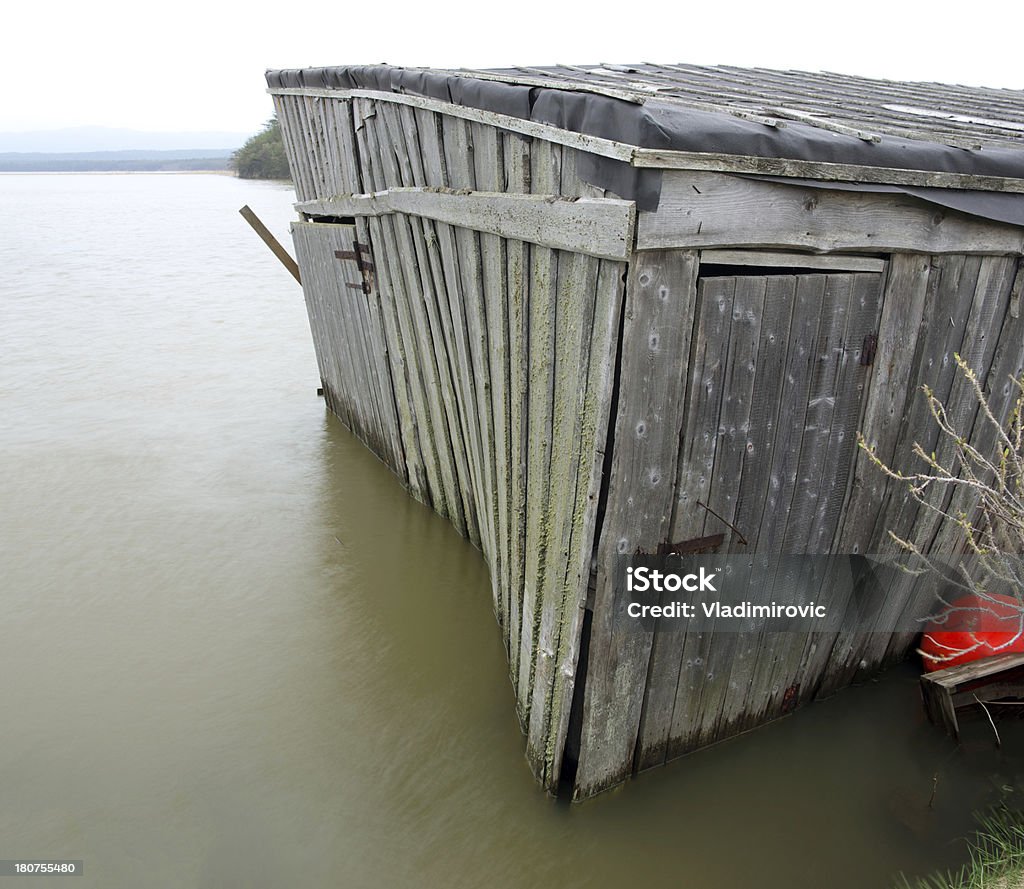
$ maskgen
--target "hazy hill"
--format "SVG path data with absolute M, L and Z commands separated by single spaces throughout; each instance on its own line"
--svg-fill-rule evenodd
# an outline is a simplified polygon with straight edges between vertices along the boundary
M 30 132 L 0 132 L 0 153 L 77 153 L 136 151 L 157 152 L 187 150 L 194 155 L 194 151 L 215 149 L 231 151 L 240 147 L 251 134 L 224 132 L 150 132 L 127 129 L 96 127 L 89 126 Z
M 0 154 L 0 172 L 122 172 L 145 171 L 228 170 L 232 151 L 228 149 L 183 149 L 167 151 L 145 151 L 141 150 L 86 152 L 48 153 L 8 152 Z

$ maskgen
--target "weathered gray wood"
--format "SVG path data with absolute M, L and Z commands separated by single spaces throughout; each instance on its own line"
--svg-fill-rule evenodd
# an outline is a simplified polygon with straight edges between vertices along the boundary
M 296 204 L 296 210 L 311 216 L 376 216 L 394 213 L 404 213 L 433 219 L 473 230 L 530 242 L 554 248 L 615 260 L 626 259 L 631 251 L 634 208 L 633 202 L 602 198 L 567 199 L 557 194 L 504 194 L 485 190 L 469 192 L 409 187 L 395 187 L 369 195 L 342 195 Z
M 637 222 L 637 249 L 692 248 L 799 248 L 827 253 L 847 250 L 876 252 L 907 251 L 946 253 L 1019 254 L 1024 252 L 1024 229 L 983 220 L 932 206 L 908 196 L 820 189 L 777 184 L 715 173 L 665 173 L 657 212 L 640 212 Z
M 364 90 L 325 90 L 309 88 L 275 88 L 267 91 L 274 96 L 317 95 L 341 98 L 362 97 L 378 101 L 406 104 L 482 123 L 631 163 L 637 167 L 676 170 L 758 174 L 843 181 L 896 184 L 993 191 L 1024 192 L 1024 180 L 1004 177 L 904 169 L 887 167 L 736 155 L 711 152 L 694 152 L 639 148 L 619 142 L 584 135 L 544 124 L 413 95 Z
M 480 249 L 479 235 L 474 231 L 456 227 L 454 234 L 458 270 L 461 280 L 469 364 L 475 382 L 478 458 L 482 484 L 478 504 L 478 518 L 481 535 L 481 547 L 489 565 L 497 565 L 497 533 L 495 525 L 495 464 L 490 371 L 487 309 Z M 475 190 L 475 171 L 467 122 L 446 117 L 442 122 L 445 164 L 451 187 Z M 497 589 L 492 587 L 493 605 L 496 613 L 500 613 L 500 603 Z
M 869 337 L 876 337 L 880 305 L 881 277 L 863 274 L 849 277 L 850 288 L 845 335 L 838 345 L 838 368 L 834 392 L 835 404 L 832 414 L 827 453 L 829 467 L 822 474 L 817 497 L 817 513 L 813 521 L 807 547 L 808 553 L 834 553 L 833 543 L 848 494 L 848 482 L 856 456 L 858 424 L 863 412 L 863 396 L 870 368 L 862 362 L 868 358 L 864 353 L 865 343 L 870 348 Z
M 477 379 L 475 375 L 466 320 L 468 295 L 460 270 L 456 230 L 448 224 L 429 222 L 434 238 L 432 245 L 440 254 L 440 268 L 444 286 L 438 283 L 439 308 L 446 336 L 446 346 L 453 375 L 453 382 L 460 393 L 458 406 L 463 440 L 462 447 L 471 484 L 473 525 L 477 530 L 476 542 L 483 550 L 487 538 L 486 511 L 488 502 L 482 454 L 480 421 L 478 415 Z M 417 111 L 417 128 L 427 180 L 449 182 L 441 116 Z
M 692 326 L 679 320 L 695 316 L 697 256 L 692 253 L 672 252 L 647 256 L 631 265 L 623 329 L 619 400 L 607 506 L 598 551 L 598 572 L 584 709 L 583 738 L 574 794 L 579 799 L 624 779 L 631 771 L 642 709 L 643 693 L 651 643 L 650 636 L 624 616 L 626 594 L 619 574 L 624 559 L 642 547 L 653 549 L 667 536 L 671 522 L 678 438 L 682 425 L 683 395 Z
M 765 278 L 764 312 L 762 316 L 753 390 L 750 399 L 750 420 L 741 475 L 743 482 L 737 492 L 737 503 L 732 521 L 747 539 L 749 552 L 764 551 L 759 542 L 761 525 L 771 489 L 771 473 L 781 401 L 780 395 L 784 390 L 784 373 L 796 293 L 796 278 L 787 274 Z
M 480 234 L 479 243 L 488 345 L 487 362 L 491 386 L 490 399 L 495 495 L 491 502 L 492 522 L 496 537 L 495 560 L 491 567 L 494 600 L 497 605 L 499 621 L 507 640 L 510 606 L 510 577 L 509 572 L 510 550 L 509 533 L 510 465 L 508 383 L 509 375 L 508 354 L 508 294 L 507 290 L 505 240 L 495 234 Z M 495 128 L 473 123 L 470 128 L 473 142 L 474 180 L 477 187 L 493 194 L 503 187 L 504 176 L 501 135 Z
M 989 377 L 999 340 L 990 332 L 1014 326 L 1008 314 L 1016 262 L 1008 257 L 983 257 L 976 279 L 968 278 L 966 290 L 962 284 L 958 295 L 961 302 L 970 307 L 963 329 L 963 339 L 956 351 L 982 381 Z M 906 537 L 938 556 L 952 556 L 962 549 L 964 535 L 955 522 L 942 520 L 941 512 L 963 510 L 967 515 L 974 511 L 977 499 L 964 490 L 959 490 L 955 504 L 951 504 L 953 491 L 935 488 L 926 495 L 927 508 L 920 508 Z M 945 401 L 948 420 L 986 453 L 992 453 L 992 430 L 982 419 L 979 423 L 979 408 L 970 384 L 959 371 L 954 371 Z M 913 620 L 927 615 L 934 603 L 928 583 L 919 583 L 907 598 L 907 603 L 896 623 L 907 627 Z M 905 631 L 891 634 L 886 652 L 886 660 L 896 659 L 913 643 L 916 633 Z M 954 458 L 954 443 L 944 436 L 936 436 L 932 452 L 941 465 L 950 465 Z M 1024 350 L 1024 341 L 1019 340 L 1019 353 Z
M 321 348 L 326 348 L 334 363 L 329 375 L 332 398 L 341 402 L 341 414 L 347 425 L 379 455 L 386 457 L 382 433 L 371 404 L 371 385 L 367 358 L 362 347 L 363 334 L 354 320 L 352 294 L 347 285 L 359 276 L 347 272 L 335 259 L 334 250 L 351 248 L 352 232 L 349 226 L 316 226 L 306 223 L 295 223 L 293 228 L 296 244 L 312 277 L 309 283 L 310 298 L 318 304 L 311 318 L 320 332 Z
M 825 294 L 825 276 L 808 275 L 797 277 L 783 387 L 778 397 L 780 402 L 775 441 L 773 447 L 768 494 L 757 538 L 759 551 L 786 553 L 785 544 L 791 507 L 799 486 L 800 450 L 805 428 L 810 393 L 812 364 L 814 360 L 814 343 Z
M 558 784 L 573 698 L 585 598 L 598 535 L 591 645 L 575 796 L 588 796 L 635 771 L 773 718 L 897 655 L 907 642 L 889 626 L 914 611 L 916 590 L 900 589 L 851 633 L 813 633 L 781 639 L 760 633 L 691 632 L 663 621 L 651 636 L 622 615 L 621 559 L 635 551 L 721 532 L 731 551 L 745 551 L 770 581 L 750 590 L 751 599 L 826 589 L 850 566 L 771 569 L 777 553 L 877 547 L 890 526 L 923 536 L 940 550 L 956 545 L 951 531 L 896 490 L 869 477 L 874 470 L 852 446 L 857 427 L 895 456 L 917 438 L 935 447 L 913 388 L 935 376 L 956 417 L 984 437 L 966 390 L 950 372 L 949 355 L 960 349 L 988 384 L 1024 363 L 1012 288 L 1023 231 L 933 209 L 906 197 L 796 187 L 699 172 L 669 172 L 660 211 L 642 217 L 640 254 L 632 255 L 632 204 L 607 198 L 576 172 L 584 137 L 549 141 L 416 97 L 300 91 L 275 97 L 285 117 L 287 150 L 307 166 L 296 175 L 304 215 L 355 217 L 359 240 L 372 248 L 366 295 L 356 264 L 334 258 L 332 247 L 353 255 L 351 226 L 299 223 L 308 310 L 328 404 L 407 479 L 411 489 L 478 541 L 491 568 L 495 611 L 502 626 L 532 768 L 548 789 Z M 939 254 L 931 262 L 906 254 L 893 259 L 880 323 L 876 325 L 878 277 L 887 260 L 842 251 L 882 254 L 897 246 Z M 698 279 L 697 248 L 705 271 L 729 264 L 791 270 L 795 273 Z M 606 436 L 618 346 L 621 350 L 615 436 Z M 623 259 L 632 260 L 626 320 L 619 332 Z M 860 364 L 865 333 L 880 337 L 873 365 Z M 656 220 L 668 240 L 644 241 Z M 598 500 L 607 507 L 598 531 Z
M 976 701 L 990 701 L 1008 697 L 1021 698 L 1024 694 L 1024 654 L 1016 653 L 986 658 L 937 671 L 923 673 L 920 680 L 922 695 L 929 718 L 934 723 L 941 724 L 955 739 L 959 739 L 959 727 L 956 710 L 961 707 L 975 705 Z
M 558 785 L 578 672 L 582 627 L 591 572 L 591 561 L 596 542 L 597 518 L 611 409 L 625 268 L 621 264 L 601 261 L 598 273 L 592 313 L 587 377 L 581 386 L 576 407 L 580 440 L 575 506 L 571 519 L 562 611 L 562 625 L 556 653 L 557 667 L 551 705 L 552 715 L 547 754 L 548 771 L 547 782 L 552 790 Z
M 317 98 L 305 96 L 300 97 L 295 107 L 296 116 L 303 133 L 305 142 L 305 149 L 309 157 L 313 191 L 313 195 L 323 195 L 327 190 L 325 178 L 327 165 L 317 124 L 311 105 Z
M 538 643 L 544 611 L 545 575 L 547 571 L 551 529 L 549 524 L 551 455 L 554 444 L 552 438 L 552 418 L 555 389 L 555 340 L 558 256 L 546 247 L 530 247 L 528 434 L 525 559 L 518 684 L 521 722 L 528 727 L 539 651 Z M 551 192 L 559 181 L 560 146 L 543 143 L 534 145 L 531 151 L 531 181 L 535 187 Z
M 734 529 L 737 501 L 740 490 L 744 460 L 753 445 L 749 440 L 752 399 L 767 281 L 765 277 L 742 277 L 728 283 L 733 292 L 728 342 L 724 343 L 726 353 L 721 404 L 717 427 L 717 443 L 710 490 L 706 501 L 711 510 L 705 517 L 703 534 L 725 533 L 725 548 L 743 551 L 750 544 L 742 528 Z M 714 299 L 715 295 L 709 281 L 707 295 Z
M 375 101 L 396 103 L 443 114 L 447 117 L 452 117 L 484 124 L 543 140 L 554 144 L 565 145 L 592 153 L 628 162 L 632 159 L 636 148 L 615 141 L 573 132 L 553 126 L 480 109 L 472 108 L 414 95 L 366 90 L 326 90 L 311 88 L 275 88 L 267 91 L 274 96 L 305 95 L 318 95 L 341 98 L 361 98 Z
M 424 243 L 428 252 L 436 304 L 432 309 L 436 314 L 440 336 L 435 335 L 435 344 L 442 348 L 446 361 L 438 357 L 439 367 L 446 363 L 453 397 L 445 406 L 450 415 L 449 423 L 468 535 L 475 545 L 481 546 L 479 523 L 480 481 L 476 467 L 474 398 L 470 396 L 471 377 L 464 339 L 465 326 L 462 320 L 461 285 L 453 265 L 455 252 L 452 228 L 421 218 Z M 439 125 L 436 115 L 409 108 L 403 116 L 403 124 L 407 133 L 414 133 L 420 164 L 413 164 L 414 173 L 426 183 L 446 181 Z
M 768 269 L 792 268 L 797 269 L 819 269 L 823 271 L 853 271 L 882 272 L 886 266 L 885 260 L 861 256 L 845 255 L 827 255 L 773 251 L 716 249 L 701 250 L 700 257 L 702 264 L 753 266 Z
M 420 488 L 425 502 L 447 518 L 449 511 L 449 497 L 452 489 L 450 466 L 444 459 L 444 445 L 440 439 L 438 423 L 442 422 L 436 400 L 436 374 L 429 348 L 421 339 L 422 327 L 413 316 L 412 305 L 422 305 L 418 276 L 410 243 L 398 233 L 402 226 L 394 219 L 387 217 L 371 222 L 371 231 L 375 224 L 381 235 L 375 241 L 381 244 L 389 285 L 396 325 L 395 332 L 406 360 L 410 419 L 414 426 L 426 482 Z M 386 188 L 388 181 L 397 181 L 398 175 L 391 146 L 383 150 L 377 129 L 384 126 L 378 114 L 364 118 L 360 134 L 360 151 L 371 157 L 378 182 Z
M 571 677 L 573 665 L 562 664 L 558 657 L 565 620 L 586 589 L 581 585 L 577 536 L 574 548 L 573 525 L 577 515 L 583 411 L 580 397 L 586 395 L 585 383 L 589 369 L 598 260 L 580 255 L 559 253 L 554 333 L 558 344 L 555 350 L 550 435 L 553 444 L 549 462 L 549 492 L 545 512 L 548 558 L 543 575 L 540 618 L 536 642 L 537 654 L 527 735 L 528 758 L 545 787 L 556 787 L 552 780 L 560 768 L 549 740 L 552 726 L 555 685 L 564 686 L 566 667 Z M 569 578 L 568 563 L 577 568 Z
M 413 368 L 407 358 L 405 345 L 399 333 L 396 295 L 389 262 L 376 262 L 375 267 L 375 279 L 380 295 L 380 311 L 387 343 L 399 431 L 401 435 L 407 485 L 413 496 L 424 502 L 430 502 L 430 488 L 420 444 L 418 426 L 411 393 Z M 366 118 L 376 113 L 372 107 L 361 107 L 357 102 L 354 108 L 357 137 L 360 147 L 361 176 L 366 183 L 382 182 L 383 175 L 379 168 L 380 160 L 367 146 Z M 365 230 L 374 249 L 374 256 L 385 257 L 387 248 L 384 232 L 379 219 L 370 218 Z
M 301 277 L 297 263 L 280 243 L 266 227 L 251 208 L 247 204 L 238 211 L 299 284 L 301 284 Z
M 379 412 L 383 429 L 388 440 L 391 457 L 387 462 L 391 469 L 407 484 L 407 463 L 400 424 L 396 387 L 394 380 L 395 364 L 392 359 L 392 350 L 388 340 L 377 275 L 371 275 L 371 291 L 365 304 L 367 329 L 369 333 L 367 347 L 375 360 L 379 397 Z M 374 257 L 369 227 L 366 220 L 356 220 L 355 227 L 356 238 L 359 243 L 368 245 L 371 249 L 370 256 Z
M 698 172 L 705 171 L 728 173 L 757 174 L 821 180 L 921 186 L 973 190 L 1000 191 L 1018 193 L 1024 192 L 1024 180 L 1004 177 L 916 170 L 766 157 L 752 157 L 706 152 L 684 152 L 636 148 L 631 164 L 635 167 Z
M 429 307 L 436 304 L 429 261 L 419 222 L 397 213 L 389 222 L 395 234 L 408 302 L 407 309 L 400 317 L 406 317 L 409 323 L 408 336 L 415 342 L 417 361 L 421 371 L 427 416 L 427 427 L 432 438 L 443 490 L 443 506 L 436 511 L 450 519 L 460 533 L 465 534 L 467 530 L 453 442 L 455 431 L 447 405 L 452 394 L 449 387 L 448 366 L 443 353 L 443 336 Z M 400 122 L 393 118 L 393 109 L 383 107 L 378 115 L 378 145 L 389 145 L 381 152 L 385 157 L 385 167 L 391 182 L 411 182 L 413 178 L 412 165 Z
M 907 400 L 915 396 L 911 372 L 918 333 L 923 320 L 931 267 L 928 256 L 900 253 L 892 256 L 883 299 L 875 361 L 869 379 L 861 430 L 867 446 L 887 465 L 891 465 L 904 419 Z M 875 538 L 874 531 L 880 507 L 891 483 L 871 462 L 866 453 L 858 450 L 853 483 L 842 526 L 836 539 L 835 552 L 871 553 Z
M 826 278 L 817 334 L 812 345 L 813 349 L 805 424 L 800 446 L 797 479 L 787 518 L 787 528 L 782 544 L 783 552 L 812 552 L 811 543 L 815 520 L 826 509 L 820 502 L 822 487 L 827 487 L 827 479 L 837 468 L 830 458 L 829 445 L 839 386 L 839 377 L 847 355 L 843 340 L 846 329 L 852 280 L 848 275 L 835 275 Z
M 508 240 L 506 246 L 509 340 L 509 441 L 510 453 L 509 536 L 509 577 L 510 589 L 508 642 L 510 675 L 518 688 L 523 620 L 524 577 L 526 545 L 527 467 L 530 444 L 528 419 L 529 359 L 529 246 L 522 241 Z M 506 134 L 503 140 L 504 178 L 507 191 L 520 193 L 529 192 L 531 178 L 530 141 L 516 134 Z
M 311 156 L 306 143 L 306 135 L 297 115 L 297 106 L 302 102 L 301 97 L 281 97 L 278 111 L 296 192 L 296 196 L 300 201 L 313 199 L 317 196 L 313 180 Z

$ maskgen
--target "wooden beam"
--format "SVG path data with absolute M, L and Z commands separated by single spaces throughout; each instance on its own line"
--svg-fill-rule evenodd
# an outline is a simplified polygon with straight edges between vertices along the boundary
M 251 209 L 246 205 L 238 210 L 242 216 L 266 244 L 299 284 L 302 284 L 299 268 L 296 262 Z
M 770 175 L 836 181 L 840 181 L 1024 193 L 1024 178 L 1016 178 L 907 169 L 779 158 L 745 156 L 707 152 L 691 152 L 636 148 L 632 162 L 634 167 L 673 170 L 706 171 Z
M 993 222 L 931 205 L 910 196 L 791 186 L 716 173 L 675 171 L 665 173 L 658 211 L 640 213 L 637 222 L 637 249 L 696 248 L 798 249 L 820 253 L 858 251 L 874 253 L 903 252 L 1017 255 L 1024 253 L 1024 228 Z
M 882 272 L 886 265 L 885 260 L 861 256 L 836 255 L 746 250 L 701 250 L 700 256 L 701 266 L 711 264 L 755 267 L 768 269 L 777 268 L 807 268 L 834 271 L 851 271 Z
M 627 260 L 632 248 L 635 211 L 633 202 L 611 199 L 582 198 L 573 201 L 554 195 L 514 194 L 399 187 L 364 195 L 336 196 L 332 198 L 298 203 L 296 209 L 309 216 L 379 216 L 392 213 L 399 213 L 427 218 L 463 228 L 611 260 Z
M 278 88 L 267 90 L 272 96 L 295 95 L 328 97 L 341 99 L 357 97 L 399 104 L 431 111 L 535 137 L 599 155 L 627 162 L 631 161 L 636 150 L 634 146 L 612 140 L 574 132 L 550 125 L 485 110 L 455 104 L 434 99 L 407 94 L 368 90 L 348 90 L 301 88 Z

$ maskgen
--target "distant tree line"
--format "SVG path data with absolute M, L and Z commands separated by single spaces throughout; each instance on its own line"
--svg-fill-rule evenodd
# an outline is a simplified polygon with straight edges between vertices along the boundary
M 264 125 L 264 129 L 258 134 L 252 137 L 232 155 L 230 165 L 240 178 L 290 180 L 291 176 L 285 152 L 280 125 L 275 115 Z

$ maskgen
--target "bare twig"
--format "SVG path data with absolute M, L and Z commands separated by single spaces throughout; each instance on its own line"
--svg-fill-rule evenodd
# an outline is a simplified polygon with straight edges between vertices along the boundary
M 993 719 L 989 711 L 984 702 L 981 701 L 976 694 L 973 696 L 975 700 L 981 707 L 987 716 L 996 738 L 997 747 L 1001 749 L 1001 739 Z

